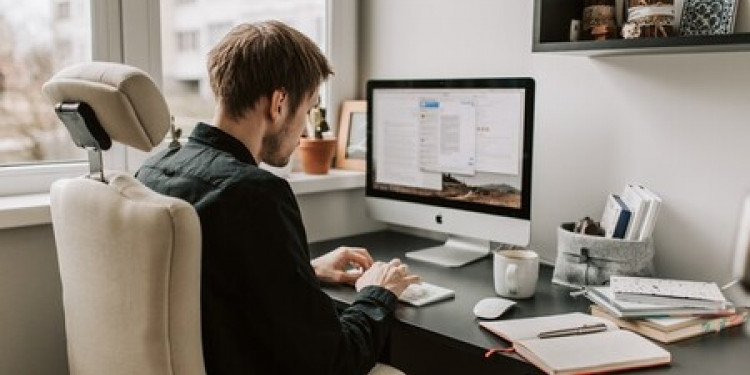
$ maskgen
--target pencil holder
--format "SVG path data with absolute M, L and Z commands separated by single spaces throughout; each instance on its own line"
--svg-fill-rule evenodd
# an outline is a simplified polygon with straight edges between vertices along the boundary
M 655 275 L 654 258 L 655 250 L 651 238 L 644 241 L 632 241 L 594 236 L 573 232 L 575 223 L 564 223 L 558 228 L 557 239 L 557 255 L 552 282 L 572 287 L 579 287 L 589 285 L 604 285 L 608 283 L 610 276 L 615 275 L 650 277 Z

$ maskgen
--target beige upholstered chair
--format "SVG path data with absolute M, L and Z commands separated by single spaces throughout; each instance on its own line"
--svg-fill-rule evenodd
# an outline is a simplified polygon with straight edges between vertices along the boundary
M 198 217 L 191 205 L 181 200 L 157 194 L 126 173 L 104 173 L 100 151 L 110 149 L 111 139 L 147 152 L 159 144 L 169 128 L 170 116 L 163 96 L 148 75 L 139 69 L 119 64 L 96 62 L 76 65 L 60 71 L 44 85 L 43 90 L 78 146 L 88 149 L 91 168 L 89 176 L 56 181 L 51 188 L 51 212 L 62 283 L 70 375 L 204 375 L 200 330 L 200 229 Z M 369 375 L 404 375 L 387 365 L 377 364 Z
M 51 190 L 51 213 L 62 283 L 69 366 L 71 375 L 167 374 L 174 375 L 204 375 L 200 325 L 200 228 L 197 215 L 191 205 L 181 200 L 157 194 L 126 173 L 103 173 L 100 151 L 110 148 L 110 139 L 146 151 L 159 144 L 169 127 L 170 118 L 166 103 L 157 87 L 145 73 L 132 67 L 109 63 L 86 63 L 68 68 L 55 75 L 43 88 L 45 94 L 56 106 L 56 110 L 70 132 L 76 144 L 89 150 L 92 175 L 56 181 Z

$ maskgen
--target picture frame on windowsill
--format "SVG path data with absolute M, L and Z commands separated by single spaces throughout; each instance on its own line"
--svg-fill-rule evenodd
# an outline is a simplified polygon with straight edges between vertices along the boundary
M 342 107 L 338 132 L 338 141 L 335 167 L 341 169 L 364 171 L 366 163 L 367 143 L 367 102 L 363 100 L 350 100 L 343 103 Z

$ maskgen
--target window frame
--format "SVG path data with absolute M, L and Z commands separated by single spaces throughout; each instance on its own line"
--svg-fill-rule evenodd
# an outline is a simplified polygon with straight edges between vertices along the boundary
M 138 67 L 149 73 L 160 87 L 162 82 L 160 16 L 159 0 L 90 0 L 92 33 L 92 60 L 119 62 Z M 339 106 L 342 101 L 357 98 L 358 92 L 357 45 L 358 2 L 349 0 L 326 0 L 326 54 L 336 70 L 336 75 L 329 81 L 324 90 L 325 106 L 332 108 L 330 122 L 338 125 Z M 49 192 L 50 185 L 57 179 L 82 175 L 88 172 L 88 161 L 75 162 L 51 162 L 28 165 L 6 166 L 0 167 L 0 197 Z M 104 155 L 105 169 L 134 172 L 150 154 L 125 147 L 116 143 Z
M 48 192 L 53 181 L 61 178 L 77 176 L 88 172 L 88 161 L 73 161 L 67 162 L 51 161 L 39 163 L 27 163 L 0 167 L 0 197 Z M 90 0 L 90 7 L 92 34 L 92 60 L 109 61 L 122 61 L 122 34 L 120 26 L 121 10 L 121 0 Z M 124 169 L 126 165 L 126 154 L 123 146 L 113 145 L 112 149 L 104 154 L 105 164 L 108 169 Z

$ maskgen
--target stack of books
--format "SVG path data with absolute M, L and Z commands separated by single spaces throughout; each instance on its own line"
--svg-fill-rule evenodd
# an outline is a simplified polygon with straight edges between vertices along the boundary
M 720 315 L 708 317 L 690 316 L 678 316 L 674 317 L 668 316 L 627 319 L 617 318 L 597 305 L 591 305 L 591 315 L 603 318 L 611 321 L 620 327 L 664 343 L 669 343 L 709 333 L 721 331 L 726 328 L 742 324 L 747 320 L 747 311 L 737 312 L 724 316 Z
M 644 241 L 651 237 L 661 207 L 661 198 L 644 186 L 630 184 L 625 186 L 621 194 L 610 194 L 607 199 L 601 221 L 601 225 L 605 233 L 605 237 L 622 239 L 634 241 Z
M 664 343 L 668 343 L 712 332 L 716 332 L 726 328 L 742 324 L 747 320 L 747 311 L 737 309 L 726 300 L 716 284 L 692 281 L 618 276 L 611 276 L 609 287 L 587 287 L 586 295 L 594 304 L 591 308 L 591 314 L 611 321 L 622 328 L 630 330 Z

